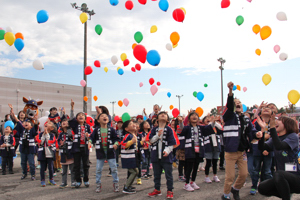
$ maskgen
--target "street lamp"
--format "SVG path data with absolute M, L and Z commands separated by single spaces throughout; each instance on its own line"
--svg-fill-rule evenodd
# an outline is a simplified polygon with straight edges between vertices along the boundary
M 223 75 L 222 70 L 223 72 L 224 68 L 223 66 L 226 61 L 226 59 L 225 61 L 222 57 L 217 60 L 220 62 L 221 66 L 219 66 L 219 68 L 221 71 L 221 96 L 222 110 L 222 114 L 223 112 L 223 105 L 224 107 L 223 100 Z
M 180 112 L 180 98 L 184 96 L 182 95 L 176 95 L 177 98 L 178 96 L 179 102 L 179 114 Z
M 109 103 L 112 103 L 112 111 L 113 115 L 112 115 L 114 118 L 114 104 L 117 102 L 115 101 L 113 101 Z
M 84 25 L 84 62 L 83 75 L 83 79 L 87 82 L 87 77 L 84 72 L 87 65 L 87 22 L 85 22 Z M 86 3 L 83 3 L 80 8 L 76 3 L 71 3 L 72 8 L 74 8 L 83 12 L 87 13 L 89 16 L 89 20 L 91 20 L 91 16 L 95 14 L 94 10 L 89 10 Z M 87 102 L 83 100 L 83 112 L 86 113 L 87 113 Z M 86 84 L 84 88 L 83 89 L 83 97 L 86 96 L 87 96 L 87 84 Z

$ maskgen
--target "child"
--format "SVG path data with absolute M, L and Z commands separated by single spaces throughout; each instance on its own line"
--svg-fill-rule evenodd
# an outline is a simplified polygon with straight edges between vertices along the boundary
M 90 140 L 91 139 L 93 144 L 95 144 L 96 152 L 97 163 L 96 168 L 96 191 L 97 193 L 101 192 L 101 181 L 102 173 L 104 162 L 106 159 L 108 161 L 113 179 L 113 182 L 114 192 L 119 192 L 119 183 L 118 185 L 119 180 L 118 175 L 116 163 L 115 152 L 118 148 L 119 143 L 120 139 L 117 135 L 116 131 L 112 128 L 107 125 L 109 121 L 108 115 L 105 113 L 100 113 L 97 118 L 97 120 L 101 127 L 97 127 L 90 136 Z
M 13 171 L 13 158 L 15 155 L 15 147 L 14 149 L 15 144 L 15 140 L 12 134 L 13 132 L 13 127 L 14 129 L 13 123 L 9 123 L 12 121 L 7 121 L 4 125 L 4 135 L 1 136 L 0 143 L 0 148 L 2 160 L 2 175 L 6 175 L 6 166 L 8 165 L 9 170 L 9 174 L 14 174 Z
M 59 123 L 61 119 L 59 115 L 56 107 L 51 107 L 49 111 L 50 113 L 48 117 L 49 120 L 54 123 L 57 127 L 58 130 L 59 126 Z
M 144 159 L 143 160 L 144 149 L 143 151 L 143 146 L 145 142 L 145 136 L 139 133 L 138 130 L 139 126 L 138 122 L 134 122 L 135 128 L 136 129 L 135 134 L 137 138 L 137 151 L 136 158 L 138 171 L 137 180 L 137 185 L 141 185 L 142 184 L 141 179 L 141 163 L 142 163 Z
M 175 121 L 175 132 L 177 133 L 179 140 L 180 145 L 177 149 L 176 152 L 176 156 L 179 161 L 178 170 L 179 178 L 178 176 L 178 181 L 183 182 L 187 181 L 186 180 L 184 176 L 183 170 L 185 165 L 185 150 L 184 146 L 185 138 L 183 135 L 181 135 L 183 127 L 184 127 L 183 123 L 183 119 L 180 115 Z
M 143 145 L 143 149 L 144 153 L 143 158 L 144 156 L 144 162 L 142 162 L 142 171 L 144 171 L 143 179 L 148 179 L 152 177 L 153 176 L 149 173 L 150 171 L 150 157 L 149 144 L 145 142 Z M 144 137 L 146 137 L 148 133 L 149 133 L 151 129 L 150 128 L 150 123 L 149 125 L 148 121 L 143 121 L 140 125 L 140 134 Z
M 138 173 L 138 169 L 136 163 L 137 140 L 137 138 L 135 135 L 136 127 L 132 121 L 133 120 L 129 120 L 124 122 L 122 128 L 124 131 L 125 136 L 121 144 L 122 146 L 121 154 L 122 168 L 127 168 L 130 174 L 123 189 L 123 193 L 130 194 L 136 193 L 136 192 L 133 187 L 131 187 L 132 183 L 133 183 Z
M 153 128 L 150 133 L 149 138 L 151 145 L 151 161 L 153 166 L 154 174 L 154 179 L 155 187 L 154 191 L 148 194 L 148 196 L 153 197 L 161 194 L 160 188 L 161 184 L 161 178 L 162 170 L 166 171 L 165 172 L 165 176 L 167 180 L 167 198 L 172 200 L 173 196 L 172 188 L 173 189 L 172 163 L 173 153 L 172 155 L 173 146 L 176 146 L 176 140 L 174 134 L 174 132 L 167 124 L 169 120 L 169 117 L 166 112 L 159 112 L 158 115 L 158 127 Z
M 123 137 L 123 132 L 122 127 L 123 123 L 122 119 L 119 119 L 117 122 L 117 131 L 116 129 L 117 135 L 120 139 L 120 141 L 122 141 L 124 136 Z M 118 148 L 116 151 L 116 159 L 117 167 L 119 167 L 119 157 L 121 149 L 119 145 Z
M 56 185 L 56 184 L 53 179 L 53 160 L 55 160 L 56 141 L 55 134 L 53 134 L 57 131 L 56 126 L 53 122 L 49 121 L 45 124 L 45 128 L 43 133 L 42 131 L 39 135 L 38 134 L 37 141 L 39 145 L 38 152 L 38 161 L 40 161 L 40 165 L 41 165 L 40 169 L 41 183 L 41 187 L 45 187 L 46 186 L 45 181 L 45 174 L 46 168 L 48 165 L 49 175 L 49 179 L 48 183 L 51 185 Z

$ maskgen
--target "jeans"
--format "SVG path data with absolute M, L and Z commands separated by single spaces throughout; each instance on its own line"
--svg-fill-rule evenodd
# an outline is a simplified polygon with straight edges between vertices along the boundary
M 69 166 L 69 170 L 71 171 L 71 183 L 74 183 L 75 181 L 75 174 L 73 169 L 74 163 L 67 165 L 62 165 L 62 184 L 66 184 L 67 185 L 68 168 Z
M 253 159 L 253 153 L 247 152 L 247 158 L 248 172 L 250 175 L 251 179 L 252 179 L 254 167 L 253 161 L 254 157 Z
M 162 170 L 163 168 L 165 172 L 165 176 L 167 181 L 167 191 L 172 191 L 173 187 L 173 179 L 172 172 L 173 168 L 172 167 L 172 163 L 164 162 L 160 160 L 158 162 L 154 162 L 152 163 L 154 172 L 154 179 L 155 189 L 159 191 L 160 191 L 161 183 L 161 178 Z
M 107 160 L 109 164 L 109 166 L 111 170 L 111 174 L 113 178 L 113 183 L 118 183 L 119 181 L 117 168 L 116 163 L 116 159 L 114 158 L 112 159 L 107 159 Z M 106 159 L 97 159 L 96 170 L 96 184 L 100 184 L 101 182 L 102 172 L 104 164 L 104 163 Z
M 21 162 L 22 170 L 24 175 L 27 175 L 27 160 L 29 163 L 30 169 L 30 173 L 32 176 L 35 175 L 35 171 L 34 158 L 34 154 L 31 154 L 21 153 Z
M 45 174 L 46 168 L 48 165 L 49 175 L 49 180 L 53 180 L 53 158 L 46 158 L 46 160 L 41 160 L 40 163 L 40 173 L 41 181 L 45 181 Z
M 74 165 L 73 170 L 74 168 L 75 178 L 76 182 L 80 182 L 81 184 L 82 180 L 80 174 L 81 162 L 82 160 L 84 175 L 83 180 L 84 178 L 84 182 L 88 182 L 89 180 L 88 175 L 89 177 L 89 166 L 90 168 L 89 161 L 89 156 L 90 155 L 86 154 L 85 149 L 84 147 L 80 147 L 80 152 L 77 152 L 73 154 L 74 156 Z
M 145 158 L 143 163 L 142 161 L 142 169 L 146 169 L 146 175 L 149 175 L 150 169 L 149 171 L 151 161 L 150 154 L 149 150 L 144 150 L 144 154 Z
M 253 174 L 251 178 L 252 178 L 252 189 L 257 189 L 257 186 L 259 178 L 259 173 L 265 173 L 260 176 L 265 178 L 265 180 L 270 179 L 272 178 L 271 169 L 272 161 L 272 157 L 270 156 L 265 156 L 261 155 L 263 156 L 254 156 L 253 159 L 253 163 L 254 169 L 252 174 Z M 263 161 L 263 164 L 264 170 L 261 171 L 261 165 Z M 261 182 L 264 181 L 264 180 L 261 180 Z
M 2 164 L 2 172 L 6 172 L 7 165 L 8 165 L 9 171 L 12 172 L 13 170 L 13 157 L 11 156 L 7 156 L 2 158 L 3 159 Z

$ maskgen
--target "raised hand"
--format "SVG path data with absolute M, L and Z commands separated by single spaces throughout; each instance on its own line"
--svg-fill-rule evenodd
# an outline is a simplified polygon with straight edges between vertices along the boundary
M 177 118 L 179 123 L 181 123 L 183 120 L 182 116 L 178 116 Z
M 232 91 L 233 90 L 233 86 L 234 86 L 233 82 L 229 82 L 227 85 L 228 88 L 230 88 L 228 89 Z
M 261 129 L 261 130 L 265 130 L 266 124 L 264 120 L 262 120 L 258 115 L 257 120 L 256 122 L 260 125 Z
M 162 107 L 163 106 L 159 107 L 159 111 L 161 111 Z
M 12 104 L 8 104 L 8 105 L 11 109 L 12 111 L 13 107 Z
M 273 111 L 271 116 L 270 123 L 270 128 L 275 128 L 275 117 L 276 115 Z
M 71 103 L 70 103 L 72 110 L 74 108 L 74 104 L 75 104 L 71 98 Z

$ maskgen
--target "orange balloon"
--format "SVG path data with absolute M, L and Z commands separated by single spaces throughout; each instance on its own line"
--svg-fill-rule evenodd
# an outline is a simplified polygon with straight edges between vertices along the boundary
M 138 43 L 134 43 L 132 46 L 132 49 L 134 49 L 137 44 Z
M 83 99 L 85 99 L 83 100 L 87 102 L 88 101 L 88 97 L 86 96 L 85 95 Z
M 258 34 L 260 32 L 261 28 L 258 24 L 255 24 L 252 29 L 255 34 Z
M 23 40 L 24 40 L 24 37 L 22 33 L 19 32 L 15 34 L 15 38 L 17 39 L 19 38 Z
M 180 37 L 178 33 L 177 32 L 173 32 L 172 34 L 171 32 L 170 39 L 173 45 L 177 45 L 180 39 Z
M 266 39 L 271 35 L 272 31 L 270 27 L 269 26 L 265 26 L 261 28 L 260 33 L 261 39 L 264 40 Z
M 119 99 L 118 104 L 121 108 L 123 106 L 123 102 L 120 100 Z
M 240 85 L 236 85 L 237 89 L 237 90 L 241 91 L 241 89 Z
M 99 97 L 95 96 L 93 97 L 94 101 L 97 101 L 99 99 L 97 98 Z
M 259 57 L 261 54 L 261 50 L 260 49 L 256 49 L 255 52 Z
M 195 112 L 199 115 L 200 118 L 202 116 L 204 111 L 203 110 L 201 107 L 197 107 L 199 108 L 196 108 Z
M 173 105 L 170 105 L 170 110 L 171 110 L 175 107 Z

